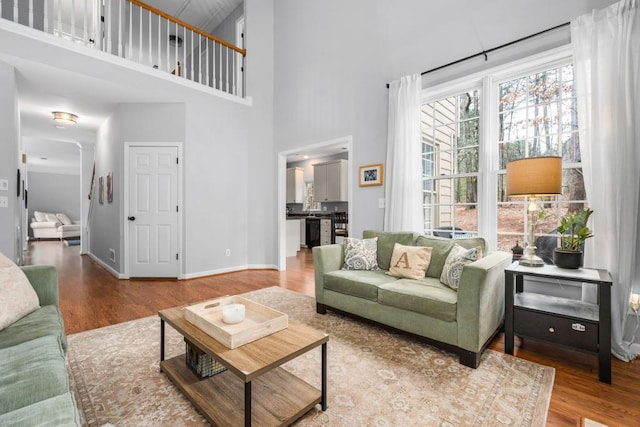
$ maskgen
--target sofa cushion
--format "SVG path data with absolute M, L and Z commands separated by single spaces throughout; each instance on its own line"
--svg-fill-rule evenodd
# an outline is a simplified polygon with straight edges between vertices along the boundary
M 416 279 L 423 279 L 430 262 L 432 249 L 428 247 L 414 246 L 407 246 L 395 243 L 388 274 L 394 277 Z
M 44 336 L 53 335 L 58 337 L 63 349 L 66 350 L 66 334 L 65 336 L 63 321 L 57 306 L 53 305 L 46 305 L 22 318 L 0 332 L 0 349 L 12 346 Z
M 344 260 L 343 270 L 379 270 L 377 259 L 377 238 L 363 239 L 347 238 L 345 239 Z
M 38 296 L 22 270 L 4 255 L 0 252 L 0 331 L 26 315 L 32 312 L 40 307 Z
M 455 290 L 458 290 L 461 275 L 464 266 L 481 258 L 482 256 L 482 248 L 478 246 L 478 247 L 467 249 L 459 245 L 455 244 L 449 253 L 445 262 L 440 280 L 444 284 Z
M 418 236 L 416 240 L 416 246 L 424 246 L 432 248 L 432 254 L 429 266 L 426 273 L 426 277 L 429 277 L 439 279 L 442 273 L 442 271 L 446 258 L 454 243 L 451 239 L 427 236 Z
M 378 265 L 382 270 L 389 270 L 391 257 L 395 243 L 399 243 L 403 245 L 413 245 L 416 235 L 410 232 L 385 232 L 381 231 L 365 230 L 363 233 L 363 238 L 373 238 L 377 237 L 378 239 L 377 257 Z
M 47 213 L 36 211 L 34 211 L 34 216 L 35 220 L 39 222 L 43 222 L 47 221 Z
M 49 222 L 55 222 L 59 224 L 60 224 L 60 221 L 56 215 L 56 214 L 51 213 L 47 213 L 46 216 L 46 221 Z
M 374 301 L 377 301 L 378 295 L 378 287 L 383 284 L 399 280 L 385 274 L 385 272 L 380 270 L 374 271 L 360 271 L 339 270 L 327 273 L 324 275 L 324 287 L 329 290 Z
M 32 404 L 7 413 L 0 416 L 0 425 L 5 426 L 53 426 L 58 427 L 77 426 L 81 426 L 81 424 L 72 392 L 68 392 Z
M 457 293 L 433 278 L 426 278 L 422 280 L 401 279 L 394 282 L 384 284 L 379 287 L 378 294 L 378 302 L 381 304 L 415 312 L 445 321 L 452 322 L 456 320 L 457 304 Z
M 49 335 L 9 347 L 0 350 L 0 415 L 69 391 L 68 375 L 66 370 L 64 354 L 57 336 Z
M 73 223 L 66 214 L 62 213 L 57 213 L 56 216 L 63 226 L 64 225 L 69 225 L 73 224 Z

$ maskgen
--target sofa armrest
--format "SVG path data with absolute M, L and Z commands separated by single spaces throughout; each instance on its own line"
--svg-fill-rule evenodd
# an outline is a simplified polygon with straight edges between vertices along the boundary
M 331 245 L 316 246 L 312 248 L 315 273 L 315 286 L 316 302 L 320 304 L 324 304 L 324 274 L 333 271 L 339 270 L 343 267 L 344 261 L 344 244 L 333 244 Z
M 458 333 L 458 346 L 473 352 L 479 352 L 485 343 L 494 333 L 504 318 L 504 269 L 512 263 L 512 254 L 498 251 L 489 254 L 481 259 L 465 266 L 462 271 L 458 292 L 457 311 Z
M 54 266 L 42 265 L 33 265 L 31 266 L 22 266 L 21 268 L 36 292 L 41 306 L 50 305 L 58 305 L 59 298 L 58 287 L 58 277 L 56 268 Z

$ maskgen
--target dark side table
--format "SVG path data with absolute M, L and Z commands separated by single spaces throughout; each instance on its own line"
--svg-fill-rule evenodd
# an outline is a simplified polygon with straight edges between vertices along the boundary
M 514 335 L 538 339 L 584 351 L 597 354 L 599 362 L 599 381 L 611 384 L 611 291 L 612 281 L 609 273 L 605 270 L 580 268 L 576 270 L 562 269 L 552 265 L 546 265 L 542 267 L 524 267 L 515 262 L 505 269 L 505 353 L 514 354 Z M 528 292 L 524 290 L 524 276 L 545 278 L 555 280 L 570 281 L 597 284 L 597 305 L 576 300 Z

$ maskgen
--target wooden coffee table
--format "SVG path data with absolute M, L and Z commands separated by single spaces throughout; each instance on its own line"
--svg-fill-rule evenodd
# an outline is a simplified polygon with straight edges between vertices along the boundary
M 316 404 L 320 404 L 323 411 L 327 408 L 326 384 L 327 372 L 327 344 L 329 336 L 310 327 L 289 321 L 288 328 L 234 349 L 229 349 L 196 326 L 184 319 L 183 307 L 160 310 L 161 330 L 160 370 L 164 372 L 211 424 L 222 426 L 253 426 L 284 426 L 289 425 L 313 408 Z M 225 366 L 228 370 L 203 380 L 187 366 L 184 354 L 165 361 L 165 321 L 195 346 Z M 321 345 L 321 389 L 319 390 L 296 376 L 283 369 L 281 365 L 301 355 Z

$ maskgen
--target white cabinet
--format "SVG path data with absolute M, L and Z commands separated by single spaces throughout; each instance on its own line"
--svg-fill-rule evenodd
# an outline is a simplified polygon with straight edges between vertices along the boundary
M 303 203 L 304 176 L 304 172 L 302 168 L 296 168 L 288 168 L 286 171 L 286 203 Z
M 314 164 L 314 200 L 318 202 L 328 202 L 347 201 L 347 160 L 336 160 L 329 162 Z
M 320 245 L 328 245 L 332 244 L 332 223 L 331 219 L 320 219 Z
M 300 246 L 302 247 L 306 247 L 306 221 L 303 217 L 303 219 L 300 219 Z
M 296 220 L 290 219 L 286 221 L 286 256 L 291 257 L 295 256 L 300 249 L 300 220 Z

